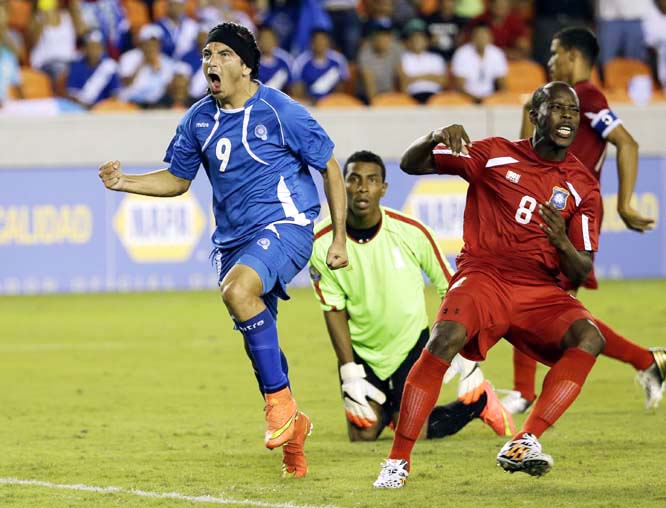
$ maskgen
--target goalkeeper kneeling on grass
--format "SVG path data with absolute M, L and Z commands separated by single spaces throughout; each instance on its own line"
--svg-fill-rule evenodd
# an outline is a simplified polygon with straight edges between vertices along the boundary
M 426 274 L 443 298 L 453 271 L 438 248 L 431 231 L 423 223 L 379 204 L 387 189 L 385 166 L 381 158 L 370 151 L 359 151 L 351 155 L 344 167 L 348 211 L 346 225 L 349 267 L 332 272 L 326 265 L 326 252 L 332 240 L 332 228 L 330 219 L 319 224 L 315 231 L 315 239 L 310 265 L 311 282 L 322 307 L 326 324 L 340 367 L 340 376 L 350 441 L 371 441 L 377 439 L 384 427 L 396 425 L 406 377 L 429 338 L 422 271 Z M 502 406 L 489 382 L 485 380 L 478 365 L 457 355 L 453 361 L 445 382 L 459 374 L 458 399 L 448 405 L 435 407 L 421 433 L 421 437 L 438 438 L 454 434 L 476 417 L 480 418 L 500 436 L 513 435 L 515 431 L 512 417 Z

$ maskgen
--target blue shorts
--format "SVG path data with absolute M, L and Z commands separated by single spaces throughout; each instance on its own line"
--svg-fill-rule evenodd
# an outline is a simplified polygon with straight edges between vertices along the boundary
M 226 250 L 218 248 L 214 249 L 212 256 L 220 283 L 235 264 L 241 264 L 251 267 L 260 277 L 263 285 L 262 298 L 273 317 L 277 318 L 277 309 L 278 297 L 285 300 L 289 299 L 285 286 L 305 267 L 311 255 L 313 243 L 313 226 L 301 226 L 293 224 L 282 223 L 271 225 L 260 231 L 248 242 L 234 249 Z

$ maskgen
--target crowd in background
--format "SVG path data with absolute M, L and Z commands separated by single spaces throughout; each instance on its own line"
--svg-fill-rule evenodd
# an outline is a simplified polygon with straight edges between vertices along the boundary
M 546 67 L 552 35 L 566 26 L 585 25 L 597 31 L 601 48 L 599 67 L 603 77 L 603 65 L 617 55 L 650 63 L 656 86 L 666 88 L 666 0 L 217 0 L 144 0 L 140 5 L 147 18 L 137 21 L 137 0 L 0 0 L 0 102 L 22 97 L 22 66 L 36 69 L 48 76 L 55 96 L 67 98 L 87 108 L 112 97 L 148 108 L 186 108 L 207 93 L 207 83 L 200 70 L 202 49 L 211 26 L 229 20 L 246 26 L 255 33 L 262 53 L 259 80 L 283 91 L 310 105 L 333 92 L 345 91 L 370 104 L 378 94 L 402 91 L 422 103 L 443 90 L 454 90 L 478 102 L 504 88 L 510 60 L 531 59 Z M 23 28 L 12 23 L 11 3 L 30 3 L 30 22 Z

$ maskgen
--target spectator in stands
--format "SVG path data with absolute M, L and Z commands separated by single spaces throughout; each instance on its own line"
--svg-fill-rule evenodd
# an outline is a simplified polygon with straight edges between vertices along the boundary
M 160 108 L 186 110 L 197 100 L 189 96 L 189 84 L 191 76 L 191 70 L 189 65 L 181 61 L 174 64 L 174 73 L 171 81 L 168 86 L 165 94 L 160 100 L 156 106 Z M 199 69 L 199 73 L 202 74 L 201 69 Z
M 168 86 L 172 80 L 174 72 L 174 60 L 161 53 L 161 43 L 162 31 L 159 26 L 153 24 L 143 25 L 139 33 L 140 48 L 128 51 L 121 58 L 119 71 L 123 86 L 118 96 L 123 100 L 135 103 L 143 107 L 155 106 L 165 93 Z
M 355 61 L 361 38 L 361 31 L 362 25 L 357 10 L 359 0 L 324 0 L 324 7 L 330 18 L 332 25 L 332 36 L 337 48 L 345 57 L 348 61 Z
M 67 82 L 67 93 L 70 99 L 86 107 L 90 107 L 102 100 L 115 96 L 120 87 L 117 62 L 104 54 L 104 41 L 102 33 L 98 30 L 93 30 L 83 36 L 82 58 L 73 62 L 70 67 Z
M 61 8 L 58 0 L 39 0 L 30 28 L 30 36 L 32 49 L 30 53 L 30 63 L 32 67 L 48 74 L 58 89 L 60 83 L 64 83 L 69 64 L 76 58 L 76 39 L 85 33 L 86 27 L 80 15 L 79 4 L 78 0 L 70 0 L 68 9 Z
M 477 23 L 481 21 L 489 25 L 493 35 L 493 44 L 502 49 L 509 59 L 520 59 L 529 58 L 531 51 L 531 45 L 528 36 L 528 30 L 526 25 L 522 18 L 512 10 L 511 0 L 490 0 L 488 9 L 480 16 L 473 19 L 470 23 L 470 29 Z
M 446 64 L 444 58 L 438 54 L 427 50 L 429 43 L 429 36 L 426 23 L 417 17 L 407 23 L 404 28 L 405 48 L 401 58 L 400 75 L 400 83 L 401 91 L 410 95 L 421 103 L 425 103 L 429 97 L 443 90 L 446 83 Z
M 183 56 L 194 48 L 199 28 L 197 22 L 185 15 L 185 0 L 167 0 L 167 14 L 155 23 L 163 29 L 162 44 L 162 52 L 171 57 L 177 60 L 182 58 Z
M 450 61 L 456 48 L 459 47 L 462 31 L 468 20 L 455 14 L 455 10 L 456 0 L 440 0 L 438 11 L 430 15 L 425 18 L 431 38 L 431 50 L 437 52 L 448 62 Z
M 594 17 L 594 0 L 535 0 L 534 5 L 533 42 L 532 57 L 546 69 L 550 54 L 550 45 L 554 34 L 567 27 L 584 26 L 591 24 Z
M 125 10 L 121 3 L 121 0 L 87 0 L 79 4 L 83 20 L 87 30 L 99 30 L 103 35 L 106 51 L 109 56 L 115 59 L 119 58 L 121 53 L 127 51 L 133 47 L 131 37 L 129 21 Z
M 642 60 L 647 60 L 646 46 L 641 24 L 642 20 L 647 14 L 653 0 L 603 0 L 598 3 L 597 34 L 600 48 L 599 59 L 602 69 L 609 60 L 617 56 Z
M 330 34 L 326 30 L 316 29 L 311 32 L 311 49 L 299 55 L 294 64 L 294 75 L 293 96 L 314 103 L 321 98 L 334 92 L 342 92 L 345 83 L 349 78 L 349 74 L 347 62 L 344 56 L 331 48 Z
M 3 1 L 0 4 L 0 109 L 3 104 L 8 99 L 10 87 L 13 87 L 18 96 L 22 97 L 21 86 L 21 77 L 19 63 L 17 53 L 17 45 L 8 26 L 8 14 L 7 3 Z
M 232 0 L 201 0 L 199 9 L 197 13 L 200 20 L 204 22 L 209 23 L 213 26 L 225 22 L 233 22 L 244 26 L 253 32 L 257 31 L 255 25 L 250 17 L 243 11 L 233 8 L 233 4 Z
M 492 33 L 487 24 L 479 23 L 473 27 L 470 42 L 460 47 L 454 54 L 451 65 L 451 71 L 453 75 L 454 85 L 457 90 L 473 99 L 477 103 L 482 102 L 484 98 L 505 88 L 505 78 L 508 72 L 507 60 L 502 50 L 496 46 L 492 44 Z
M 209 31 L 214 27 L 209 23 L 201 23 L 198 28 L 197 38 L 194 46 L 187 54 L 182 57 L 182 61 L 186 63 L 190 68 L 190 77 L 188 93 L 190 97 L 197 100 L 205 96 L 208 91 L 208 84 L 205 76 L 202 71 L 202 51 L 206 43 Z
M 279 47 L 276 34 L 271 26 L 263 25 L 259 27 L 257 42 L 261 54 L 259 66 L 259 81 L 267 85 L 282 91 L 288 94 L 292 81 L 292 74 L 293 60 L 290 54 Z
M 476 17 L 482 14 L 485 8 L 485 4 L 484 0 L 456 0 L 456 15 L 457 15 L 463 18 L 468 18 L 468 19 Z
M 359 64 L 362 89 L 360 95 L 366 102 L 371 103 L 373 98 L 378 94 L 396 91 L 396 86 L 398 82 L 403 49 L 396 37 L 393 25 L 389 21 L 385 22 L 376 22 L 368 27 L 369 33 L 367 42 L 360 50 L 358 60 Z
M 368 0 L 368 9 L 367 18 L 362 27 L 362 34 L 364 38 L 368 36 L 370 27 L 377 23 L 383 24 L 390 23 L 394 25 L 400 31 L 402 27 L 394 18 L 394 4 L 392 0 Z
M 4 45 L 8 49 L 15 55 L 18 60 L 19 64 L 26 63 L 28 60 L 25 46 L 22 34 L 18 31 L 13 29 L 9 24 L 9 4 L 8 0 L 0 0 L 0 45 Z
M 654 4 L 646 15 L 643 20 L 643 30 L 648 48 L 649 52 L 649 59 L 655 80 L 663 90 L 666 90 L 666 0 L 654 0 Z

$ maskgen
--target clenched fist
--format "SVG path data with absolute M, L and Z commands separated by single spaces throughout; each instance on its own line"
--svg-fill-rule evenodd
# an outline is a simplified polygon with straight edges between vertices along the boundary
M 113 190 L 121 190 L 124 174 L 122 171 L 120 162 L 116 160 L 117 161 L 107 161 L 99 167 L 99 176 L 106 188 Z

